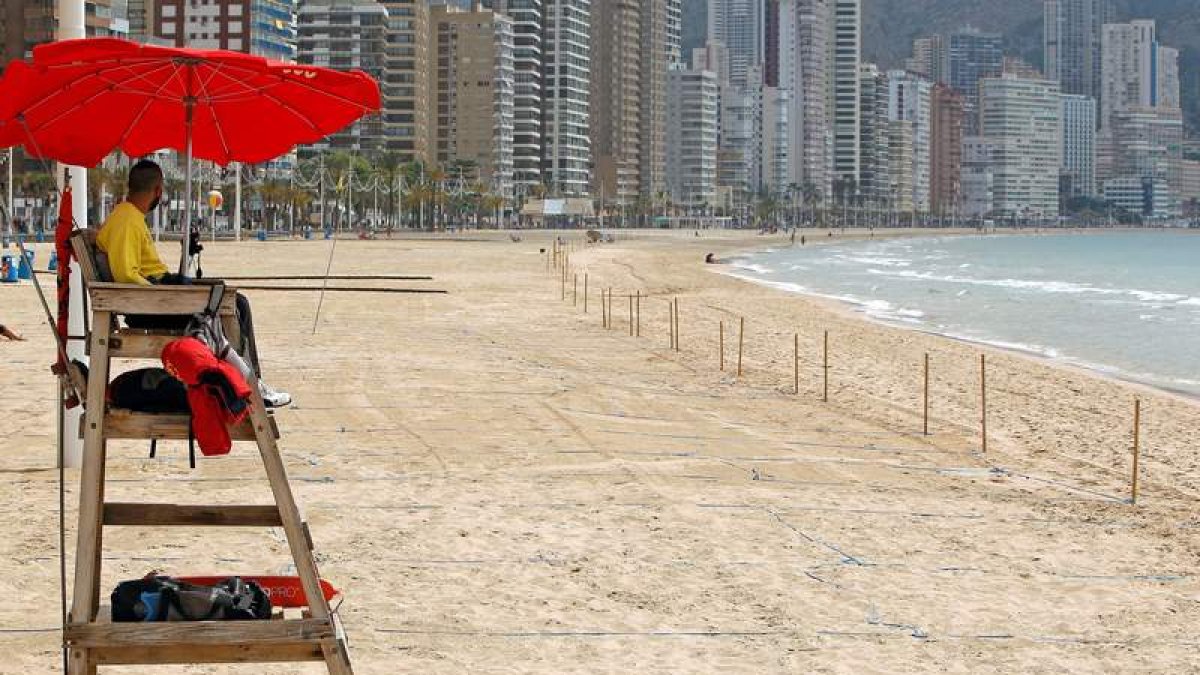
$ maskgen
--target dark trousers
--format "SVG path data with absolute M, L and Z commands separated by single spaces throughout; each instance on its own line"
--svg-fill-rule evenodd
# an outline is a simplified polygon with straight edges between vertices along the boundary
M 233 344 L 234 349 L 246 359 L 258 377 L 262 377 L 261 363 L 258 355 L 254 333 L 251 307 L 248 299 L 242 293 L 237 293 L 235 300 L 236 315 L 241 335 L 241 344 Z M 128 327 L 138 329 L 153 329 L 182 330 L 186 328 L 192 316 L 170 315 L 125 315 L 125 322 Z M 191 283 L 190 279 L 175 274 L 150 280 L 157 285 L 186 285 Z

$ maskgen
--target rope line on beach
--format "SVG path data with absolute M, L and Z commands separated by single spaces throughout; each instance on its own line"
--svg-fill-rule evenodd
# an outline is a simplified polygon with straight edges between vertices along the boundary
M 795 635 L 796 631 L 776 630 L 713 631 L 615 631 L 593 630 L 565 631 L 489 631 L 429 630 L 386 628 L 375 628 L 376 632 L 388 634 L 430 636 L 502 638 L 594 638 L 617 637 L 695 637 L 708 638 L 731 637 L 747 637 Z
M 868 388 L 861 386 L 863 378 L 870 379 L 870 373 L 864 373 L 861 364 L 852 363 L 847 372 L 852 376 L 839 378 L 835 391 L 855 391 L 889 410 L 902 414 L 911 415 L 912 411 L 907 406 L 896 403 L 892 397 L 881 397 Z M 1120 503 L 1133 503 L 1133 499 L 1124 499 L 1086 488 L 1077 486 L 1072 486 L 1060 480 L 1034 478 L 1042 482 L 1085 494 Z M 677 342 L 678 328 L 678 320 L 677 299 L 671 299 L 670 331 L 672 344 L 665 354 L 660 353 L 661 349 L 656 348 L 652 350 L 663 358 L 669 358 L 671 353 L 681 351 Z M 1059 408 L 1065 407 L 1071 411 L 1081 414 L 1104 416 L 1107 421 L 1112 418 L 1111 413 L 1091 407 L 1083 407 L 1064 401 L 1062 397 L 1054 398 L 1054 405 Z M 1112 474 L 1113 467 L 1089 461 L 1086 457 L 1067 455 L 1069 461 L 1082 463 L 1094 471 L 1104 474 Z M 810 363 L 808 358 L 801 359 L 799 352 L 799 333 L 795 333 L 797 348 L 793 358 L 797 377 L 794 395 L 800 395 L 799 378 L 799 369 L 802 362 L 806 367 L 810 367 L 816 362 Z M 952 428 L 969 436 L 976 429 L 956 421 L 938 418 L 938 423 L 945 427 Z M 639 296 L 647 298 L 665 297 L 669 299 L 678 297 L 678 289 L 667 289 L 659 291 L 639 291 Z M 721 316 L 727 317 L 740 316 L 739 313 L 708 303 L 698 302 L 697 306 L 716 313 Z M 928 426 L 928 420 L 933 418 L 929 416 L 928 403 L 930 381 L 928 375 L 928 354 L 925 358 L 925 403 L 926 426 Z M 562 260 L 555 258 L 555 264 L 563 273 L 561 278 L 566 279 L 570 271 L 570 263 L 569 258 Z M 1019 395 L 1032 399 L 1031 395 L 1020 392 L 1003 387 L 993 387 L 994 393 Z M 1035 426 L 1022 417 L 1021 420 L 1028 426 L 1030 431 L 1036 434 L 1045 435 L 1053 432 Z M 999 367 L 993 360 L 992 371 L 998 371 L 1003 376 L 1014 377 L 1014 372 L 1011 368 Z M 957 398 L 964 394 L 970 396 L 968 385 L 968 392 L 956 391 L 951 403 L 963 410 L 962 402 Z M 826 374 L 826 387 L 828 387 L 828 344 L 826 341 L 825 365 L 821 366 Z M 739 365 L 738 369 L 739 377 L 733 382 L 742 386 L 748 386 L 741 378 L 741 358 L 739 345 Z M 600 430 L 604 433 L 618 433 L 656 435 L 643 432 Z M 987 451 L 987 433 L 985 425 L 981 438 L 984 450 Z M 772 332 L 768 331 L 768 335 L 776 337 L 785 337 L 787 332 L 776 331 Z M 781 390 L 775 385 L 765 390 L 777 396 Z M 777 367 L 778 358 L 773 356 L 768 359 L 770 367 Z M 1082 394 L 1081 390 L 1073 386 L 1067 386 L 1073 394 Z M 1106 427 L 1123 427 L 1122 423 L 1118 421 L 1113 421 Z M 891 449 L 895 452 L 919 452 L 915 450 Z M 969 403 L 964 409 L 967 415 L 972 415 Z M 956 452 L 952 450 L 944 450 L 940 448 L 934 451 L 947 452 Z M 1112 450 L 1118 452 L 1125 452 L 1125 447 Z M 876 451 L 887 452 L 886 448 L 875 448 Z M 850 448 L 867 451 L 873 448 Z M 828 331 L 824 331 L 825 339 L 828 340 Z M 986 420 L 986 401 L 983 414 Z M 738 339 L 740 344 L 743 337 L 740 333 Z M 577 302 L 573 297 L 572 304 L 577 306 Z M 1012 473 L 1016 478 L 1024 475 Z M 656 333 L 656 329 L 651 329 L 650 334 Z M 1134 473 L 1138 472 L 1134 461 Z M 640 327 L 640 312 L 637 320 Z M 606 328 L 612 328 L 606 321 Z M 982 388 L 984 380 L 979 379 Z M 1135 476 L 1133 484 L 1137 485 Z M 600 284 L 602 290 L 605 284 Z M 920 435 L 926 438 L 926 433 Z M 981 360 L 981 374 L 983 365 Z M 858 410 L 858 415 L 863 412 Z M 854 342 L 853 337 L 850 342 Z

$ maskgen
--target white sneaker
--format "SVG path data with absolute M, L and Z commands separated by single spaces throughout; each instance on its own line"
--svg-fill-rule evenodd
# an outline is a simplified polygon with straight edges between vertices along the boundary
M 259 392 L 264 401 L 265 407 L 270 408 L 285 407 L 291 404 L 293 400 L 290 394 L 280 391 L 276 391 L 260 379 L 259 384 Z

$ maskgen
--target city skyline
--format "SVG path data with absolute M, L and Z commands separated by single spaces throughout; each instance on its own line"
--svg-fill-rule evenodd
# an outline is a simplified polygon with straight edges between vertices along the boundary
M 1189 200 L 1193 159 L 1182 156 L 1186 133 L 1180 49 L 1161 40 L 1154 20 L 1122 13 L 1116 0 L 1042 0 L 1041 62 L 1021 59 L 1002 33 L 977 24 L 916 36 L 899 68 L 868 60 L 864 22 L 871 0 L 704 0 L 703 15 L 678 0 L 502 0 L 438 3 L 421 0 L 275 0 L 253 3 L 231 0 L 136 0 L 97 10 L 88 32 L 180 46 L 228 49 L 334 68 L 362 69 L 380 82 L 383 111 L 311 147 L 299 149 L 301 157 L 336 148 L 435 167 L 470 166 L 473 179 L 504 200 L 511 211 L 535 196 L 586 197 L 617 206 L 666 200 L 700 212 L 742 212 L 764 198 L 957 216 L 971 212 L 1052 220 L 1078 202 L 1100 201 L 1153 218 L 1178 217 Z M 10 17 L 26 0 L 5 0 L 4 56 L 15 58 L 14 39 L 26 46 L 42 39 L 31 23 L 18 37 Z M 684 36 L 697 21 L 703 21 L 703 45 L 685 54 Z M 715 111 L 715 124 L 688 114 L 684 101 Z M 1006 183 L 1014 166 L 1030 175 L 1019 190 Z M 678 128 L 685 121 L 705 133 L 695 142 Z M 687 181 L 670 159 L 692 158 Z M 1133 186 L 1143 189 L 1140 211 Z

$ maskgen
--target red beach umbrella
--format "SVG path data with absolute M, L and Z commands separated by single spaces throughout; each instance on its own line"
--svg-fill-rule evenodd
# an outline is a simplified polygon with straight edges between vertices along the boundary
M 191 158 L 196 157 L 224 165 L 230 162 L 260 163 L 287 153 L 297 145 L 313 143 L 380 109 L 379 85 L 367 73 L 285 63 L 236 52 L 159 47 L 115 39 L 102 38 L 61 41 L 34 47 L 32 60 L 10 63 L 0 81 L 0 147 L 23 146 L 30 155 L 82 166 L 94 166 L 115 149 L 135 158 L 167 147 L 187 154 L 187 191 L 191 194 Z M 184 234 L 185 243 L 191 223 L 189 198 Z M 180 272 L 186 267 L 186 248 Z

